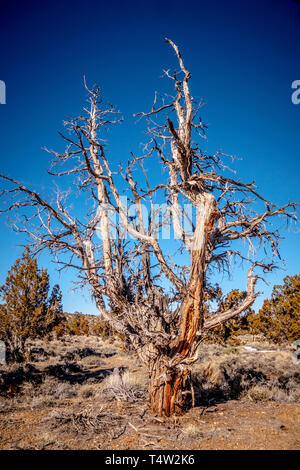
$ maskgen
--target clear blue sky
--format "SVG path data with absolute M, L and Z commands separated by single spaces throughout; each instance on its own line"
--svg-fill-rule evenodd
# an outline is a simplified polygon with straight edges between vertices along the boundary
M 45 173 L 50 156 L 42 150 L 43 146 L 62 150 L 62 143 L 56 133 L 63 119 L 79 114 L 86 96 L 82 81 L 85 74 L 89 83 L 99 83 L 106 99 L 122 111 L 126 122 L 119 128 L 118 140 L 111 141 L 111 156 L 117 161 L 127 160 L 129 152 L 142 141 L 141 124 L 136 124 L 132 114 L 150 108 L 155 90 L 167 91 L 168 84 L 162 73 L 163 68 L 173 68 L 176 64 L 174 54 L 164 40 L 167 36 L 179 45 L 187 67 L 192 73 L 192 95 L 204 98 L 206 105 L 202 111 L 202 118 L 209 126 L 208 136 L 210 149 L 221 149 L 244 159 L 236 164 L 237 175 L 248 182 L 255 179 L 262 193 L 276 203 L 282 204 L 290 200 L 299 201 L 300 106 L 291 102 L 291 85 L 294 80 L 300 80 L 300 3 L 293 0 L 193 1 L 106 1 L 84 0 L 38 1 L 0 0 L 1 29 L 0 33 L 1 45 L 0 79 L 5 81 L 7 89 L 7 104 L 0 106 L 0 171 L 41 190 L 48 188 L 52 181 Z M 286 271 L 277 271 L 267 276 L 271 286 L 258 285 L 264 293 L 256 303 L 256 309 L 270 293 L 274 283 L 280 283 L 285 275 L 299 273 L 299 236 L 294 229 L 282 233 L 285 237 L 281 245 L 281 252 L 286 264 Z M 59 277 L 53 264 L 45 254 L 38 259 L 40 266 L 48 267 L 52 284 L 58 282 L 62 286 L 65 311 L 97 312 L 87 294 L 69 292 L 74 274 L 72 270 Z M 8 269 L 21 252 L 22 237 L 11 232 L 2 216 L 0 239 L 1 268 L 0 283 L 4 282 Z M 221 283 L 224 292 L 233 287 L 244 288 L 245 272 L 236 267 L 231 282 L 224 278 Z

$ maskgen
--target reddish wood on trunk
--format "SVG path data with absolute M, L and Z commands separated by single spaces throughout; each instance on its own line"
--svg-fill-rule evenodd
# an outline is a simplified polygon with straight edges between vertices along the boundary
M 188 398 L 192 393 L 190 371 L 188 365 L 192 363 L 192 357 L 195 352 L 195 344 L 203 323 L 203 290 L 206 266 L 206 256 L 210 237 L 216 222 L 218 213 L 215 199 L 210 193 L 201 194 L 198 211 L 197 222 L 191 254 L 191 272 L 186 295 L 181 307 L 180 322 L 180 335 L 170 350 L 170 354 L 165 362 L 158 361 L 152 368 L 150 375 L 150 400 L 152 411 L 160 415 L 169 416 L 173 414 L 180 414 L 185 410 Z
M 149 393 L 150 397 L 150 406 L 153 413 L 162 416 L 170 416 L 174 414 L 182 414 L 186 408 L 186 403 L 187 395 L 191 393 L 190 374 L 189 370 L 185 369 L 181 371 L 174 369 L 170 369 L 164 364 L 158 361 L 155 366 L 150 377 Z

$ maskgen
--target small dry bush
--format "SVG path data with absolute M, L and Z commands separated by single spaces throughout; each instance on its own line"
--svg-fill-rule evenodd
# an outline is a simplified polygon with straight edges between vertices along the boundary
M 119 369 L 115 369 L 112 374 L 105 379 L 102 389 L 106 396 L 111 399 L 115 399 L 125 401 L 135 401 L 145 397 L 145 390 L 141 388 L 141 387 L 136 378 L 128 371 L 123 372 Z
M 185 427 L 182 428 L 182 435 L 183 439 L 189 440 L 192 439 L 198 439 L 203 437 L 203 432 L 199 429 L 199 425 L 197 425 L 192 423 L 188 423 Z
M 114 428 L 118 428 L 121 424 L 123 418 L 118 415 L 115 415 L 110 412 L 106 412 L 103 405 L 95 404 L 75 411 L 74 410 L 58 409 L 52 410 L 47 417 L 43 424 L 52 430 L 59 428 L 60 432 L 64 433 L 65 432 L 69 433 L 72 432 L 82 435 L 82 434 L 103 433 L 110 434 L 114 432 Z
M 230 347 L 226 347 L 222 352 L 222 354 L 227 355 L 233 354 L 235 355 L 239 354 L 239 350 L 235 347 L 231 346 Z
M 77 395 L 76 386 L 75 386 L 71 384 L 62 382 L 58 384 L 52 396 L 56 399 L 62 400 L 61 399 L 76 397 L 75 396 Z
M 77 396 L 78 390 L 78 386 L 65 382 L 61 382 L 53 377 L 45 377 L 42 383 L 37 386 L 32 383 L 28 382 L 23 384 L 20 390 L 22 398 L 23 403 L 29 403 L 33 407 L 43 406 L 48 406 L 73 397 Z
M 264 386 L 255 386 L 251 388 L 246 392 L 245 396 L 251 400 L 256 402 L 263 401 L 274 401 L 284 403 L 300 403 L 300 391 L 299 386 L 297 389 L 289 390 L 282 389 L 275 385 L 271 386 L 266 385 Z
M 99 389 L 99 385 L 97 384 L 93 385 L 87 384 L 85 384 L 81 386 L 78 391 L 78 396 L 82 398 L 89 398 L 93 397 L 98 394 Z
M 272 399 L 272 394 L 270 389 L 266 386 L 254 385 L 256 386 L 251 387 L 247 392 L 246 397 L 255 402 L 263 401 L 267 401 Z
M 196 399 L 199 404 L 209 404 L 230 399 L 237 399 L 241 397 L 246 397 L 252 400 L 257 401 L 272 400 L 284 402 L 299 402 L 300 390 L 300 371 L 298 367 L 292 363 L 290 353 L 280 351 L 272 353 L 247 352 L 240 350 L 238 354 L 232 353 L 216 355 L 207 355 L 207 360 L 197 365 L 194 370 L 193 379 Z

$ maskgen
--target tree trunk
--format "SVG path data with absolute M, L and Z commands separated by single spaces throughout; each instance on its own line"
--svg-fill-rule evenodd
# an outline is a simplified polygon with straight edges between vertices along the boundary
M 178 369 L 169 369 L 162 360 L 158 360 L 151 369 L 149 389 L 151 412 L 160 416 L 170 416 L 175 414 L 178 415 L 182 414 L 187 407 L 188 399 L 192 392 L 191 387 L 190 372 L 188 368 Z
M 5 342 L 6 350 L 6 362 L 9 363 L 21 363 L 25 361 L 25 340 L 22 339 L 24 338 L 19 338 L 15 336 L 11 339 L 3 341 Z
M 210 237 L 216 223 L 218 211 L 216 201 L 213 195 L 209 193 L 200 194 L 197 209 L 197 221 L 191 255 L 191 272 L 186 295 L 181 306 L 180 319 L 180 334 L 170 346 L 168 357 L 158 357 L 155 363 L 150 368 L 150 404 L 153 412 L 161 416 L 169 416 L 173 414 L 181 414 L 187 407 L 192 390 L 190 370 L 189 366 L 193 363 L 193 357 L 196 351 L 203 323 L 203 291 L 206 267 L 206 258 L 209 248 Z

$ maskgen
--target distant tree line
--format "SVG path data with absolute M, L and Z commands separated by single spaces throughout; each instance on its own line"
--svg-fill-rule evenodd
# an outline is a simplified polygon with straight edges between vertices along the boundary
M 94 335 L 103 338 L 119 337 L 126 344 L 125 337 L 115 332 L 107 321 L 96 316 L 86 315 L 77 312 L 73 314 L 63 313 L 62 296 L 59 286 L 55 284 L 49 296 L 50 285 L 49 276 L 46 269 L 39 269 L 36 260 L 30 256 L 27 248 L 21 258 L 17 260 L 9 271 L 4 285 L 0 286 L 0 298 L 3 302 L 0 306 L 0 339 L 5 343 L 8 362 L 21 362 L 26 360 L 26 343 L 27 339 L 42 338 L 49 339 L 54 337 L 59 338 L 66 336 Z M 240 336 L 244 334 L 261 335 L 266 339 L 276 343 L 291 342 L 300 338 L 300 275 L 285 276 L 283 285 L 275 285 L 270 299 L 265 300 L 262 307 L 257 314 L 250 307 L 237 317 L 231 319 L 209 332 L 204 340 L 224 344 L 238 344 Z M 209 301 L 214 300 L 218 303 L 218 310 L 220 314 L 224 311 L 233 308 L 246 298 L 247 293 L 234 289 L 224 297 L 219 287 L 206 297 L 205 317 L 210 318 Z
M 283 285 L 275 285 L 273 289 L 270 300 L 265 300 L 262 307 L 257 315 L 252 315 L 251 320 L 251 327 L 254 333 L 260 333 L 265 337 L 271 341 L 278 343 L 287 341 L 291 342 L 300 339 L 300 275 L 285 276 Z
M 205 338 L 210 341 L 235 343 L 239 342 L 238 337 L 243 334 L 262 335 L 265 339 L 275 343 L 292 342 L 300 338 L 300 275 L 285 276 L 283 285 L 274 285 L 271 298 L 265 300 L 262 307 L 256 315 L 253 309 L 249 308 L 241 314 L 216 328 Z M 219 308 L 220 312 L 233 307 L 246 297 L 246 292 L 241 292 L 234 288 L 223 300 L 220 292 L 216 294 L 219 299 Z M 207 316 L 209 316 L 207 307 Z

